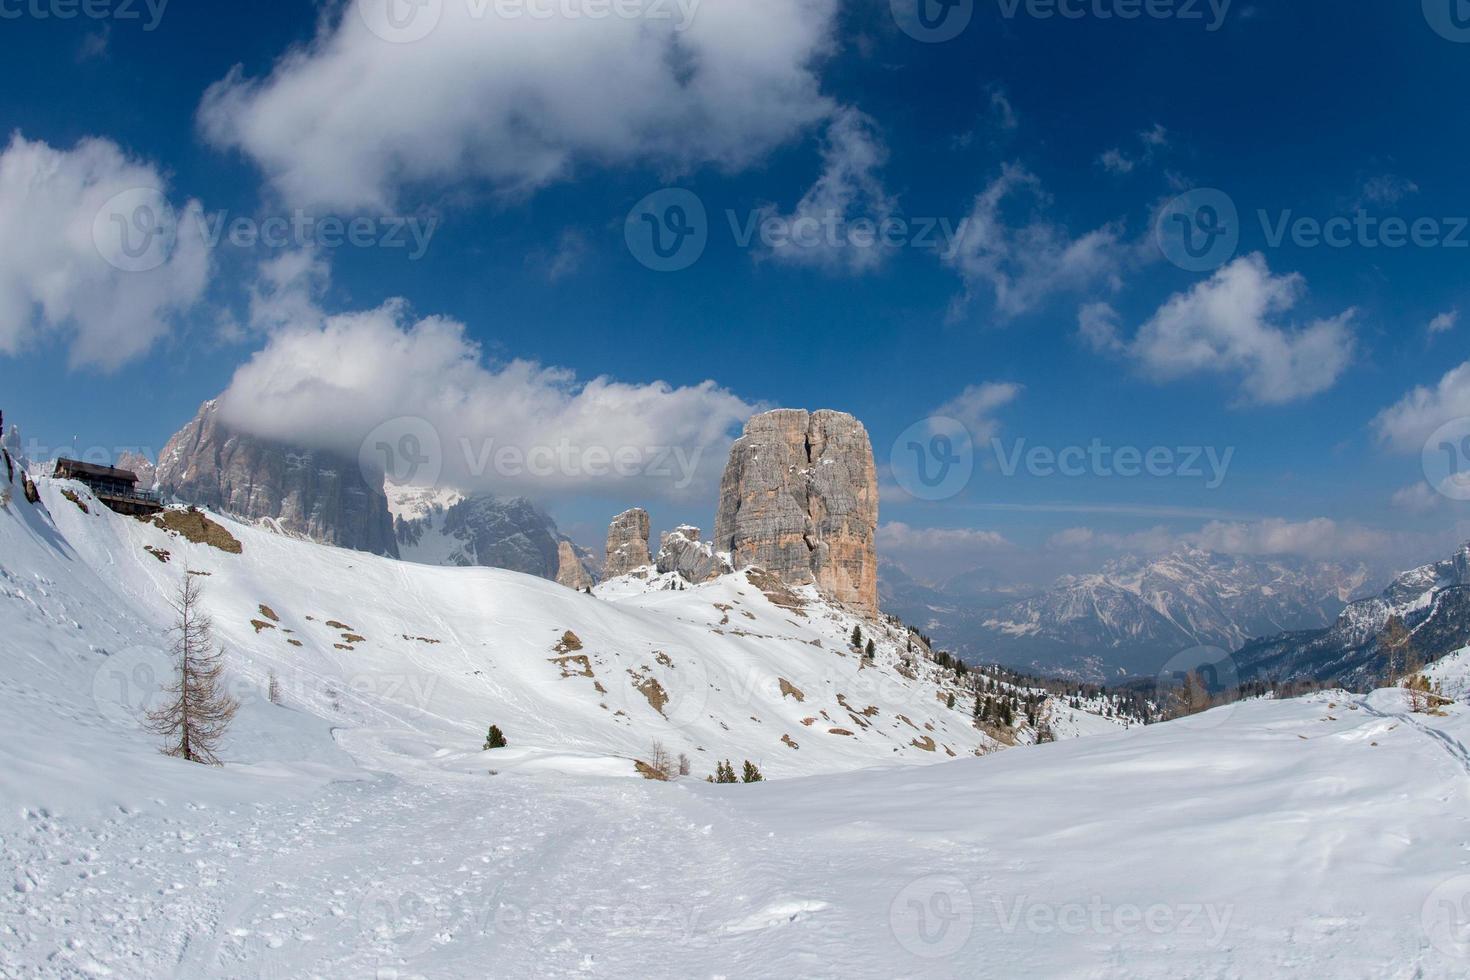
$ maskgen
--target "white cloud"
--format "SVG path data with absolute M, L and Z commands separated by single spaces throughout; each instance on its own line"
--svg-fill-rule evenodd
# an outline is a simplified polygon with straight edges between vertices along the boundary
M 1184 542 L 1161 525 L 1144 530 L 1124 533 L 1100 531 L 1085 527 L 1074 527 L 1053 534 L 1047 541 L 1048 548 L 1055 551 L 1084 551 L 1103 550 L 1121 553 L 1150 555 L 1163 554 L 1177 549 Z
M 211 265 L 198 220 L 180 216 L 165 202 L 166 183 L 155 167 L 128 158 L 113 141 L 87 138 L 68 151 L 15 135 L 0 155 L 0 354 L 15 354 L 50 334 L 68 342 L 71 366 L 113 370 L 143 354 L 168 333 L 177 317 L 195 304 L 204 292 Z M 198 202 L 190 202 L 186 208 L 198 213 Z
M 1447 332 L 1453 329 L 1457 325 L 1460 315 L 1458 309 L 1454 309 L 1435 316 L 1429 323 L 1427 329 L 1431 335 Z
M 1138 158 L 1131 157 L 1120 148 L 1114 147 L 1104 152 L 1099 158 L 1098 163 L 1108 172 L 1119 176 L 1129 174 L 1139 166 L 1152 163 L 1156 153 L 1169 146 L 1168 131 L 1161 125 L 1157 124 L 1150 129 L 1137 134 L 1142 149 Z
M 1421 481 L 1401 488 L 1392 495 L 1391 502 L 1395 508 L 1417 515 L 1432 513 L 1437 510 L 1447 502 L 1448 498 L 1438 493 L 1427 482 Z
M 792 234 L 771 247 L 768 254 L 781 261 L 862 273 L 880 266 L 892 249 L 871 233 L 893 214 L 895 204 L 886 192 L 878 173 L 889 155 L 871 117 L 851 107 L 843 107 L 831 119 L 822 153 L 824 171 L 788 216 L 765 212 L 765 220 L 777 219 L 790 227 Z M 855 238 L 853 222 L 868 222 L 867 238 Z
M 952 552 L 971 554 L 1010 549 L 1013 545 L 1000 533 L 987 530 L 967 528 L 915 528 L 903 522 L 888 522 L 878 527 L 877 544 L 883 551 Z
M 1394 205 L 1410 195 L 1417 193 L 1419 189 L 1416 183 L 1406 178 L 1391 174 L 1384 174 L 1366 180 L 1360 190 L 1360 195 L 1363 202 L 1379 205 Z
M 1090 289 L 1101 284 L 1116 289 L 1125 249 L 1120 243 L 1120 230 L 1110 224 L 1073 239 L 1066 228 L 1034 215 L 1025 224 L 1009 225 L 1002 211 L 1008 200 L 1026 194 L 1041 206 L 1049 202 L 1037 177 L 1020 165 L 1004 165 L 1001 175 L 976 197 L 971 212 L 943 261 L 960 274 L 966 285 L 966 294 L 951 307 L 951 315 L 957 317 L 980 289 L 993 293 L 997 312 L 1010 317 L 1033 310 L 1053 295 Z
M 410 43 L 391 43 L 371 32 L 364 14 L 381 5 L 344 3 L 310 44 L 287 51 L 265 78 L 247 78 L 239 66 L 205 93 L 199 112 L 201 128 L 215 146 L 239 148 L 256 162 L 290 204 L 389 210 L 404 186 L 482 184 L 502 193 L 525 193 L 568 176 L 576 165 L 653 164 L 671 175 L 707 163 L 738 171 L 829 115 L 835 106 L 821 93 L 817 65 L 831 50 L 837 0 L 705 0 L 696 4 L 645 5 L 643 17 L 499 17 L 496 4 L 444 3 L 418 6 L 419 16 L 439 16 L 428 35 Z
M 1100 155 L 1099 164 L 1110 173 L 1117 175 L 1124 175 L 1132 172 L 1137 165 L 1118 148 L 1113 148 Z
M 1169 381 L 1200 373 L 1229 374 L 1239 376 L 1242 402 L 1278 405 L 1307 397 L 1331 387 L 1350 363 L 1356 341 L 1350 326 L 1356 313 L 1354 309 L 1298 327 L 1277 321 L 1295 307 L 1307 286 L 1300 275 L 1273 276 L 1260 253 L 1239 258 L 1187 292 L 1174 295 L 1143 325 L 1127 350 L 1155 380 Z
M 422 419 L 426 423 L 393 423 L 385 437 L 391 443 L 402 430 L 418 436 L 422 452 L 443 463 L 437 483 L 462 489 L 533 493 L 539 497 L 617 489 L 670 499 L 707 500 L 722 472 L 733 430 L 756 408 L 713 382 L 677 388 L 662 382 L 632 385 L 602 377 L 581 381 L 568 370 L 521 360 L 489 364 L 460 323 L 439 316 L 412 320 L 400 300 L 372 310 L 331 316 L 282 328 L 236 374 L 218 402 L 224 422 L 257 436 L 358 457 L 364 441 L 377 427 L 396 419 Z
M 1252 522 L 1212 522 L 1190 537 L 1191 542 L 1204 549 L 1231 554 L 1256 555 L 1292 555 L 1312 558 L 1381 557 L 1396 543 L 1394 535 L 1381 530 L 1319 518 L 1297 522 L 1276 518 Z
M 1418 453 L 1433 432 L 1448 421 L 1470 416 L 1470 360 L 1444 374 L 1435 387 L 1419 386 L 1410 391 L 1397 403 L 1379 413 L 1372 422 L 1380 441 L 1396 451 Z
M 977 442 L 985 442 L 992 438 L 999 429 L 999 424 L 992 416 L 995 411 L 1013 402 L 1023 392 L 1023 386 L 1015 383 L 988 382 L 966 387 L 959 395 L 935 409 L 932 415 L 953 418 L 964 424 Z
M 1084 305 L 1079 311 L 1079 334 L 1084 343 L 1095 351 L 1105 353 L 1118 353 L 1127 349 L 1119 335 L 1120 317 L 1116 310 L 1107 302 L 1097 302 Z

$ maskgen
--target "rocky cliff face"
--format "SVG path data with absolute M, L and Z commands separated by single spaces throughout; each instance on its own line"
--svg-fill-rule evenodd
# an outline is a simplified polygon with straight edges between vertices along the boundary
M 156 469 L 153 463 L 140 453 L 131 451 L 124 451 L 118 455 L 113 464 L 119 468 L 133 472 L 139 478 L 138 487 L 144 490 L 151 489 L 155 484 L 157 478 Z
M 648 546 L 651 526 L 648 512 L 641 508 L 633 508 L 615 517 L 609 526 L 603 574 L 605 578 L 611 578 L 654 564 Z
M 490 494 L 476 494 L 466 497 L 452 491 L 437 491 L 420 488 L 390 488 L 389 506 L 394 516 L 394 529 L 401 558 L 423 564 L 498 567 L 555 580 L 580 588 L 595 581 L 587 556 L 560 532 L 552 518 L 525 498 L 502 499 Z
M 212 400 L 164 446 L 154 475 L 165 495 L 252 521 L 271 521 L 286 531 L 334 545 L 396 557 L 398 552 L 383 490 L 365 483 L 356 460 L 280 444 L 237 433 L 225 427 L 219 419 Z
M 734 444 L 723 476 L 713 543 L 715 550 L 728 552 L 735 567 L 759 565 L 791 584 L 816 584 L 824 594 L 870 613 L 878 611 L 875 546 L 879 491 L 869 435 L 857 418 L 843 412 L 782 409 L 755 416 L 747 422 L 743 436 Z
M 712 580 L 731 571 L 732 567 L 722 555 L 716 553 L 711 543 L 700 541 L 701 529 L 688 525 L 683 525 L 676 529 L 662 534 L 660 548 L 655 564 L 659 573 L 677 573 L 686 581 L 696 584 Z
M 558 566 L 555 578 L 558 583 L 576 590 L 588 588 L 595 584 L 595 580 L 575 545 L 569 540 L 564 539 L 559 542 L 558 555 Z

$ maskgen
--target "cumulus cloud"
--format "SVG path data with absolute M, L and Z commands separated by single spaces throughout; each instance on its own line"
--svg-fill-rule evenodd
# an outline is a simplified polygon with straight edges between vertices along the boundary
M 480 183 L 502 193 L 525 193 L 567 177 L 577 165 L 651 164 L 671 173 L 708 163 L 737 171 L 831 114 L 835 105 L 819 91 L 818 62 L 830 52 L 837 0 L 705 0 L 701 3 L 642 5 L 643 16 L 500 16 L 496 4 L 447 3 L 419 5 L 402 44 L 385 39 L 379 3 L 343 3 L 309 44 L 287 51 L 265 77 L 250 78 L 239 65 L 206 92 L 198 112 L 202 132 L 216 146 L 240 149 L 259 165 L 289 203 L 351 209 L 390 209 L 404 186 Z
M 828 128 L 822 153 L 823 171 L 816 183 L 807 191 L 790 215 L 777 215 L 772 209 L 762 213 L 762 220 L 782 222 L 792 232 L 773 242 L 767 254 L 786 262 L 860 273 L 880 266 L 892 250 L 877 233 L 894 212 L 894 202 L 886 192 L 879 174 L 888 153 L 872 118 L 849 106 L 835 114 Z
M 1432 513 L 1447 503 L 1448 498 L 1435 491 L 1428 483 L 1421 481 L 1401 488 L 1392 495 L 1391 503 L 1397 509 L 1418 515 Z
M 569 370 L 522 360 L 491 364 L 460 323 L 442 317 L 412 318 L 400 300 L 373 310 L 328 316 L 276 330 L 265 346 L 237 371 L 218 404 L 223 419 L 230 427 L 262 437 L 372 461 L 376 440 L 394 446 L 403 435 L 413 436 L 413 453 L 425 460 L 414 478 L 466 491 L 527 492 L 542 497 L 615 488 L 673 500 L 706 500 L 722 470 L 733 431 L 756 407 L 711 382 L 679 388 L 662 382 L 629 384 L 602 377 L 581 381 Z
M 1255 254 L 1237 259 L 1188 291 L 1171 297 L 1141 328 L 1127 349 L 1148 375 L 1163 382 L 1203 373 L 1229 374 L 1239 378 L 1241 402 L 1260 404 L 1281 404 L 1305 398 L 1330 388 L 1349 365 L 1356 344 L 1351 325 L 1357 312 L 1353 309 L 1300 326 L 1281 322 L 1305 294 L 1306 282 L 1299 274 L 1273 276 L 1263 255 Z
M 1444 374 L 1435 387 L 1419 386 L 1411 390 L 1397 403 L 1379 413 L 1371 423 L 1383 445 L 1397 451 L 1419 453 L 1430 436 L 1441 426 L 1453 420 L 1470 416 L 1470 360 Z
M 998 178 L 977 195 L 963 228 L 942 258 L 965 282 L 966 291 L 951 307 L 951 317 L 958 317 L 981 291 L 993 294 L 996 311 L 1010 317 L 1030 312 L 1052 296 L 1102 286 L 1116 289 L 1127 248 L 1120 243 L 1121 230 L 1111 224 L 1073 238 L 1066 228 L 1032 212 L 1024 224 L 1008 223 L 1005 205 L 1017 198 L 1028 198 L 1041 208 L 1049 202 L 1039 179 L 1021 165 L 1007 164 Z
M 210 260 L 198 218 L 202 211 L 196 201 L 184 205 L 182 214 L 167 203 L 165 180 L 155 167 L 129 158 L 113 141 L 87 138 L 68 151 L 15 134 L 0 156 L 0 354 L 16 354 L 49 335 L 68 342 L 70 365 L 110 371 L 142 355 L 169 332 L 178 317 L 200 300 L 209 278 Z
M 952 418 L 964 424 L 976 441 L 985 442 L 992 438 L 999 430 L 999 422 L 992 417 L 995 411 L 1013 402 L 1023 392 L 1023 386 L 1015 383 L 988 382 L 966 387 L 959 395 L 935 409 L 932 415 Z

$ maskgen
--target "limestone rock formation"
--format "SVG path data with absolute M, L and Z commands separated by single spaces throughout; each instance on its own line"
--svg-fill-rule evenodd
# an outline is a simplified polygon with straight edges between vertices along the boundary
M 733 570 L 725 558 L 715 552 L 712 544 L 700 541 L 701 529 L 688 525 L 683 525 L 676 529 L 662 534 L 660 548 L 656 561 L 657 570 L 661 573 L 677 572 L 684 580 L 694 584 L 709 581 Z
M 855 417 L 842 412 L 781 409 L 755 416 L 747 422 L 743 436 L 734 443 L 722 480 L 713 548 L 729 553 L 735 567 L 760 566 L 789 584 L 815 584 L 824 594 L 869 613 L 877 612 L 876 537 L 878 498 L 876 469 L 868 433 Z
M 157 463 L 156 480 L 164 494 L 246 520 L 273 522 L 284 530 L 333 545 L 398 557 L 392 522 L 381 486 L 371 486 L 363 479 L 357 460 L 260 439 L 230 430 L 219 420 L 214 400 L 204 404 L 196 416 L 168 441 Z
M 558 547 L 558 566 L 555 581 L 565 586 L 577 590 L 591 587 L 594 583 L 594 579 L 584 563 L 575 546 L 570 540 L 562 539 Z
M 603 576 L 610 579 L 653 564 L 648 545 L 651 524 L 647 511 L 641 508 L 633 508 L 615 517 L 609 527 Z
M 154 486 L 156 479 L 156 469 L 153 463 L 140 453 L 132 451 L 122 451 L 116 458 L 113 465 L 121 469 L 133 472 L 138 478 L 138 487 L 145 490 L 150 489 Z

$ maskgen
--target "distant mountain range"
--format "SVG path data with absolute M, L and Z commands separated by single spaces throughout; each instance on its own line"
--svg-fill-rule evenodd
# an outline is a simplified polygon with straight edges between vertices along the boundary
M 1234 651 L 1254 637 L 1324 627 L 1373 581 L 1366 565 L 1232 556 L 1187 548 L 1157 558 L 1127 557 L 1108 562 L 1098 573 L 1063 577 L 1051 589 L 1018 598 L 993 581 L 971 576 L 937 587 L 923 586 L 893 565 L 883 567 L 887 607 L 930 632 L 937 643 L 971 660 L 988 661 L 1096 681 L 1155 672 L 1177 651 L 1204 644 Z
M 1414 653 L 1421 662 L 1429 662 L 1470 644 L 1470 544 L 1465 544 L 1449 558 L 1402 573 L 1379 595 L 1353 602 L 1326 628 L 1285 633 L 1247 644 L 1234 655 L 1241 679 L 1259 678 L 1328 680 L 1356 686 L 1383 678 L 1388 662 L 1378 640 L 1392 616 L 1400 617 L 1410 631 Z

